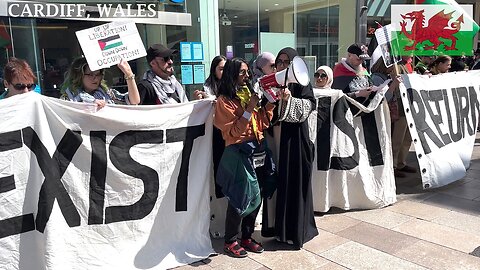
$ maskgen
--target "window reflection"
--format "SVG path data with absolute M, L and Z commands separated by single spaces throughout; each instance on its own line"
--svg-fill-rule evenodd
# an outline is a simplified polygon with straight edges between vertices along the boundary
M 325 65 L 334 65 L 338 58 L 338 38 L 339 10 L 338 1 L 302 1 L 301 7 L 309 7 L 300 9 L 295 14 L 294 1 L 282 1 L 265 3 L 258 0 L 246 0 L 240 4 L 229 1 L 219 1 L 220 52 L 228 57 L 241 57 L 250 62 L 262 51 L 269 51 L 275 54 L 282 48 L 288 46 L 295 47 L 301 56 L 308 57 L 310 62 L 313 58 L 312 66 Z M 227 50 L 228 46 L 233 47 L 233 54 Z M 294 30 L 296 20 L 296 34 Z

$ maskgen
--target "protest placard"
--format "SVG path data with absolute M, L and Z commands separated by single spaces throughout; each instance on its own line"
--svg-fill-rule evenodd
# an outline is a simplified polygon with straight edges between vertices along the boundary
M 378 46 L 376 50 L 379 49 L 381 53 L 384 63 L 387 68 L 401 60 L 401 57 L 395 56 L 392 52 L 392 48 L 391 44 L 393 40 L 397 41 L 396 38 L 396 34 L 395 30 L 393 26 L 389 24 L 380 28 L 375 31 L 375 36 L 378 42 Z
M 109 67 L 119 63 L 123 58 L 127 61 L 133 60 L 147 55 L 145 49 L 134 22 L 112 22 L 76 32 L 77 38 L 91 70 L 93 71 Z

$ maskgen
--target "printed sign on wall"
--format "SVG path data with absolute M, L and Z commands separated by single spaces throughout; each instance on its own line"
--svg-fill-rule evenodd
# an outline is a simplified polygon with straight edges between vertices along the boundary
M 181 70 L 182 84 L 186 85 L 189 84 L 193 84 L 193 72 L 192 65 L 181 65 Z
M 199 42 L 181 42 L 180 45 L 180 49 L 181 61 L 184 62 L 199 62 L 204 60 L 203 43 Z

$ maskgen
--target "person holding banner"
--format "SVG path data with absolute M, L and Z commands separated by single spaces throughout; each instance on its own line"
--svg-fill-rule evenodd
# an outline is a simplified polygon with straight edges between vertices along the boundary
M 310 140 L 308 123 L 307 119 L 311 112 L 317 108 L 312 87 L 310 83 L 306 86 L 292 83 L 285 89 L 279 91 L 281 99 L 279 107 L 280 133 L 279 167 L 275 221 L 275 236 L 278 241 L 291 244 L 297 249 L 302 248 L 303 244 L 312 239 L 318 234 L 314 218 L 312 187 L 311 183 L 312 167 L 314 156 L 314 143 Z M 277 71 L 282 71 L 289 67 L 290 63 L 298 54 L 296 50 L 289 46 L 279 51 L 275 62 Z M 288 106 L 288 110 L 283 108 Z
M 326 66 L 319 66 L 314 74 L 315 82 L 315 88 L 319 89 L 331 89 L 331 87 L 333 83 L 333 71 L 330 67 Z M 315 93 L 315 89 L 314 88 L 314 91 Z
M 477 48 L 474 52 L 474 57 L 473 62 L 471 66 L 471 70 L 475 70 L 480 69 L 480 48 Z
M 177 50 L 167 48 L 161 44 L 154 44 L 148 48 L 146 57 L 147 61 L 150 66 L 150 70 L 146 71 L 138 85 L 140 97 L 140 104 L 145 105 L 171 104 L 188 102 L 189 101 L 186 95 L 185 91 L 180 83 L 174 75 L 173 62 L 173 56 L 177 54 Z
M 430 73 L 433 75 L 437 75 L 443 73 L 447 73 L 449 70 L 451 66 L 452 59 L 450 56 L 446 55 L 443 55 L 439 56 L 431 63 L 430 68 Z
M 353 44 L 347 49 L 347 57 L 342 59 L 341 62 L 336 65 L 333 70 L 334 81 L 331 88 L 341 90 L 349 96 L 353 98 L 361 97 L 363 99 L 370 96 L 372 83 L 371 82 L 368 71 L 362 65 L 363 61 L 370 58 L 367 53 L 367 49 L 365 45 Z
M 395 63 L 387 68 L 383 56 L 378 58 L 371 68 L 372 75 L 371 76 L 374 85 L 379 86 L 383 84 L 386 80 L 393 79 L 389 84 L 388 92 L 385 93 L 385 97 L 388 103 L 389 108 L 390 112 L 390 119 L 392 123 L 398 120 L 399 116 L 398 102 L 400 102 L 400 93 L 398 88 L 400 82 L 396 74 Z
M 203 92 L 204 92 L 209 96 L 218 96 L 218 90 L 221 78 L 222 78 L 224 68 L 226 61 L 226 57 L 222 55 L 217 55 L 212 61 L 210 67 L 210 73 L 205 82 L 203 86 Z M 204 97 L 204 95 L 198 90 L 194 91 L 194 95 L 201 95 L 200 99 Z
M 134 105 L 138 104 L 140 100 L 138 90 L 135 81 L 135 77 L 128 62 L 122 59 L 120 63 L 117 65 L 124 75 L 127 82 L 128 90 L 128 94 L 123 94 L 114 89 L 110 89 L 106 84 L 104 77 L 104 69 L 95 71 L 91 71 L 85 57 L 80 57 L 74 60 L 66 74 L 66 78 L 62 86 L 61 91 L 62 94 L 61 99 L 77 102 L 93 103 L 97 105 L 99 109 L 103 108 L 106 104 L 129 104 Z
M 249 72 L 248 65 L 244 59 L 235 58 L 226 62 L 222 77 L 215 109 L 214 125 L 221 130 L 226 146 L 220 161 L 219 168 L 217 172 L 217 183 L 222 187 L 222 191 L 228 199 L 225 224 L 225 238 L 224 251 L 229 255 L 236 258 L 247 257 L 247 251 L 258 253 L 263 252 L 263 247 L 251 237 L 254 231 L 256 217 L 259 211 L 262 196 L 267 197 L 271 196 L 274 191 L 273 187 L 275 171 L 275 165 L 263 135 L 264 130 L 268 127 L 273 114 L 274 104 L 268 103 L 264 106 L 259 106 L 259 96 L 255 94 L 249 81 Z M 237 235 L 241 230 L 242 234 L 240 245 L 237 241 Z
M 466 57 L 464 56 L 454 56 L 453 58 L 452 56 L 451 68 L 450 66 L 449 72 L 458 72 L 465 71 L 468 66 L 467 67 L 466 61 Z
M 205 98 L 211 96 L 216 96 L 217 98 L 221 79 L 223 75 L 223 72 L 226 61 L 226 57 L 222 55 L 217 55 L 212 61 L 210 67 L 210 73 L 205 82 L 203 86 L 203 90 L 195 90 L 194 95 L 199 99 Z M 213 125 L 212 142 L 212 148 L 213 162 L 214 172 L 213 170 L 214 179 L 216 179 L 216 175 L 221 157 L 223 153 L 225 146 L 225 142 L 222 137 L 221 131 Z M 221 187 L 215 182 L 215 193 L 217 198 L 225 197 L 221 191 Z
M 26 93 L 35 89 L 36 85 L 34 82 L 36 78 L 30 66 L 25 60 L 13 57 L 9 59 L 9 61 L 4 68 L 4 78 L 3 82 L 5 87 L 7 90 L 0 95 L 0 100 L 6 98 L 16 95 Z
M 414 69 L 418 74 L 424 75 L 428 75 L 429 71 L 429 66 L 432 62 L 435 59 L 431 56 L 420 56 L 420 60 L 416 65 Z
M 379 58 L 372 66 L 372 78 L 374 85 L 380 85 L 389 79 L 393 79 L 389 85 L 389 89 L 385 96 L 388 102 L 390 113 L 391 124 L 392 151 L 394 176 L 400 178 L 406 177 L 406 173 L 414 173 L 417 171 L 414 167 L 407 165 L 407 158 L 412 140 L 408 127 L 400 92 L 399 86 L 400 82 L 397 73 L 402 74 L 408 74 L 409 72 L 402 61 L 387 68 L 384 63 L 383 58 Z

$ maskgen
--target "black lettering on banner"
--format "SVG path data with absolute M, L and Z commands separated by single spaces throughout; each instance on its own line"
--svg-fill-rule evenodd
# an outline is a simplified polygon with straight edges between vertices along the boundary
M 378 134 L 378 129 L 374 112 L 364 114 L 361 118 L 366 147 L 369 158 L 369 163 L 371 167 L 375 166 L 384 165 L 382 152 Z
M 114 206 L 107 207 L 105 210 L 105 224 L 116 222 L 141 219 L 148 215 L 153 209 L 158 196 L 159 186 L 159 178 L 157 172 L 153 169 L 147 166 L 140 164 L 131 157 L 129 152 L 132 147 L 138 144 L 159 144 L 163 142 L 163 130 L 148 130 L 134 131 L 130 130 L 118 134 L 111 142 L 109 148 L 109 152 L 112 163 L 118 170 L 130 176 L 140 179 L 144 185 L 144 192 L 140 199 L 132 205 Z
M 184 146 L 182 152 L 181 164 L 178 177 L 176 190 L 176 194 L 175 211 L 178 212 L 183 211 L 187 211 L 187 204 L 188 178 L 189 164 L 191 153 L 193 148 L 194 140 L 199 137 L 205 135 L 205 124 L 200 125 L 184 127 L 185 128 L 172 129 L 168 129 L 166 135 L 166 142 L 169 143 L 175 142 L 184 141 Z
M 45 178 L 39 193 L 38 210 L 36 221 L 36 229 L 43 233 L 51 213 L 55 199 L 56 199 L 62 213 L 69 227 L 80 226 L 80 216 L 77 210 L 63 184 L 61 179 L 73 157 L 83 140 L 79 132 L 75 131 L 67 130 L 58 145 L 52 157 L 51 158 L 47 150 L 35 132 L 30 126 L 22 130 L 25 145 L 35 154 L 40 168 Z
M 443 121 L 441 113 L 440 102 L 443 98 L 442 90 L 434 90 L 430 91 L 422 91 L 421 94 L 423 99 L 425 103 L 425 106 L 435 126 L 437 131 L 445 145 L 446 145 L 452 142 L 448 133 L 443 133 L 440 125 L 443 124 Z M 434 102 L 437 113 L 434 113 L 431 106 L 429 101 Z
M 448 97 L 448 93 L 446 89 L 442 90 L 442 91 L 447 113 L 447 118 L 449 127 L 449 131 L 450 137 L 453 142 L 456 142 L 462 139 L 462 131 L 461 122 L 459 118 L 459 112 L 458 99 L 456 91 L 452 91 L 452 98 L 454 102 L 455 116 L 455 118 L 452 117 L 452 114 Z M 454 132 L 453 127 L 453 123 L 456 123 L 457 127 L 456 128 L 456 132 Z
M 0 220 L 0 239 L 6 237 L 13 235 L 19 234 L 35 230 L 35 222 L 34 217 L 32 212 L 28 214 L 22 215 L 10 218 L 4 220 Z
M 331 124 L 330 116 L 331 116 L 330 110 L 331 106 L 331 97 L 323 97 L 318 99 L 317 110 L 318 114 L 317 119 L 317 136 L 316 140 L 317 146 L 317 170 L 327 171 L 330 166 L 331 142 L 330 136 Z
M 458 94 L 458 97 L 460 106 L 459 109 L 460 113 L 461 123 L 463 134 L 463 138 L 465 138 L 467 134 L 466 134 L 468 131 L 468 135 L 471 136 L 475 134 L 476 130 L 470 125 L 469 116 L 470 107 L 470 103 L 468 95 L 468 91 L 466 87 L 459 87 L 455 89 Z M 466 131 L 465 129 L 466 126 Z
M 34 230 L 35 229 L 34 218 L 33 213 L 30 213 L 22 215 L 2 220 L 0 220 L 0 239 L 8 236 L 22 233 Z M 0 151 L 2 152 L 20 148 L 22 147 L 21 131 L 17 130 L 0 134 Z M 15 184 L 14 175 L 10 175 L 5 177 L 0 178 L 0 194 L 6 192 L 10 191 L 15 189 Z
M 419 138 L 424 150 L 425 154 L 431 153 L 430 147 L 427 142 L 425 136 L 426 135 L 433 141 L 438 148 L 445 146 L 442 142 L 428 125 L 425 120 L 426 119 L 425 106 L 421 96 L 416 90 L 412 89 L 406 90 L 412 92 L 412 101 L 411 110 L 412 114 L 416 127 Z M 423 92 L 426 90 L 422 90 L 419 92 Z M 416 103 L 416 105 L 412 103 Z
M 0 151 L 2 152 L 10 150 L 17 149 L 22 147 L 21 133 L 20 129 L 16 131 L 8 132 L 0 134 Z M 13 174 L 8 176 L 2 177 L 0 179 L 0 193 L 8 192 L 15 189 L 15 180 Z
M 90 131 L 90 138 L 92 150 L 91 161 L 91 170 L 89 186 L 90 186 L 89 193 L 89 211 L 88 224 L 103 224 L 103 215 L 105 187 L 106 180 L 107 164 L 106 139 L 106 131 Z
M 17 130 L 15 131 L 8 132 L 2 133 L 0 135 L 0 152 L 4 152 L 10 150 L 11 150 L 23 147 L 22 146 L 21 130 Z
M 480 113 L 480 106 L 475 88 L 472 86 L 469 87 L 469 92 L 470 104 L 471 114 L 472 124 L 474 128 L 474 130 L 477 130 L 478 126 L 477 115 L 477 113 Z
M 346 100 L 345 96 L 343 96 L 335 103 L 333 111 L 333 122 L 346 136 L 350 138 L 353 144 L 354 148 L 354 153 L 349 157 L 331 157 L 331 163 L 330 168 L 340 170 L 349 170 L 354 168 L 358 166 L 359 160 L 359 151 L 357 138 L 353 127 L 346 118 L 346 114 L 349 108 L 349 104 Z
M 13 175 L 8 175 L 10 176 L 1 177 L 0 180 L 0 193 L 4 193 L 15 189 L 15 180 Z

